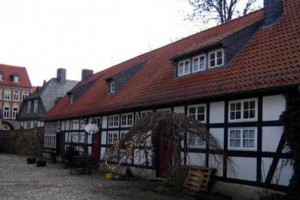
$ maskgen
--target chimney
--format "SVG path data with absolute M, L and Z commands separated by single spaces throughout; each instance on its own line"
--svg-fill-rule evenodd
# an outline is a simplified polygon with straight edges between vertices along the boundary
M 62 68 L 59 68 L 57 71 L 57 78 L 58 82 L 62 84 L 66 84 L 66 69 Z
M 282 0 L 264 0 L 264 22 L 265 26 L 269 26 L 271 25 L 279 18 L 283 11 L 283 4 Z
M 85 69 L 83 69 L 82 72 L 82 76 L 81 80 L 85 80 L 86 79 L 93 74 L 93 70 Z

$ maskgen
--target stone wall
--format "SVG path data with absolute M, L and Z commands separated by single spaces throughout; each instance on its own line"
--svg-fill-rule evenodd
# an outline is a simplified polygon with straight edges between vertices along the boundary
M 4 131 L 0 131 L 0 152 L 7 153 L 15 154 L 26 155 L 37 157 L 41 157 L 42 155 L 43 150 L 44 132 L 44 128 L 36 128 L 34 129 L 26 129 L 16 130 Z

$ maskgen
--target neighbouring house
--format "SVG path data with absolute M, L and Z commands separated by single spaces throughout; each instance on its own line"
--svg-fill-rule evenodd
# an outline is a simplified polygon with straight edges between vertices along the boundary
M 22 101 L 30 94 L 31 88 L 31 83 L 29 78 L 27 72 L 26 68 L 22 67 L 0 64 L 0 105 L 1 113 L 3 118 L 2 123 L 0 130 L 5 130 L 16 129 L 20 128 L 20 126 L 16 119 L 19 112 Z
M 184 113 L 206 124 L 209 131 L 219 141 L 225 153 L 218 156 L 219 160 L 212 159 L 216 154 L 208 149 L 202 139 L 195 139 L 194 144 L 182 158 L 184 165 L 197 165 L 217 168 L 217 182 L 227 185 L 237 184 L 241 187 L 255 186 L 285 191 L 293 172 L 292 166 L 287 164 L 291 157 L 284 148 L 283 125 L 278 118 L 286 108 L 286 93 L 299 93 L 300 81 L 300 0 L 270 1 L 266 0 L 263 9 L 185 38 L 160 48 L 133 58 L 107 69 L 94 74 L 83 80 L 52 108 L 44 118 L 45 126 L 45 152 L 55 151 L 59 154 L 63 153 L 70 144 L 77 145 L 77 151 L 84 151 L 87 147 L 87 152 L 92 155 L 97 162 L 104 163 L 103 156 L 113 142 L 123 137 L 134 123 L 138 119 L 149 113 L 160 111 Z M 142 160 L 134 159 L 125 164 L 134 168 L 143 168 L 148 172 L 152 172 L 154 176 L 164 176 L 168 158 L 166 153 L 162 156 L 156 156 L 151 167 L 146 167 Z M 89 135 L 84 129 L 88 123 L 98 124 L 99 132 Z M 188 139 L 190 135 L 186 134 L 184 138 Z M 161 152 L 169 149 L 160 149 Z
M 44 126 L 42 119 L 45 114 L 52 108 L 59 99 L 66 95 L 68 91 L 72 89 L 79 81 L 67 80 L 66 77 L 66 69 L 60 67 L 57 71 L 57 77 L 53 78 L 46 82 L 40 87 L 36 87 L 34 92 L 30 95 L 24 100 L 19 112 L 18 119 L 22 128 L 27 129 L 35 128 Z

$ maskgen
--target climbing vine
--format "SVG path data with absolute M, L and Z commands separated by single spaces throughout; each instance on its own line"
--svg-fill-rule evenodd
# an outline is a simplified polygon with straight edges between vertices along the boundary
M 294 161 L 293 165 L 294 173 L 291 179 L 289 187 L 289 193 L 293 195 L 299 195 L 300 193 L 300 189 L 299 191 L 300 185 L 300 96 L 298 92 L 291 92 L 286 95 L 286 111 L 283 112 L 281 116 L 281 120 L 284 126 L 284 128 L 287 144 L 288 145 L 290 149 L 290 153 L 292 154 Z

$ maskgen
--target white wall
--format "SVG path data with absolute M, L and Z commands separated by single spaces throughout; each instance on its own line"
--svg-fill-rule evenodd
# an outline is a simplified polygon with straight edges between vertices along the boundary
M 210 103 L 210 123 L 224 123 L 224 116 L 225 108 L 225 104 L 222 100 L 222 102 L 216 102 Z
M 285 109 L 286 103 L 286 101 L 283 95 L 274 95 L 272 96 L 267 96 L 263 97 L 263 121 L 279 120 L 278 119 L 281 114 Z
M 283 127 L 263 127 L 262 132 L 262 151 L 271 152 L 275 152 L 279 143 L 281 137 L 283 133 Z
M 230 178 L 234 178 L 238 179 L 255 181 L 256 179 L 256 171 L 257 167 L 256 162 L 256 158 L 252 158 L 234 157 L 230 157 L 228 158 L 232 161 L 231 166 L 229 161 L 227 161 L 228 165 L 227 170 L 227 176 Z

